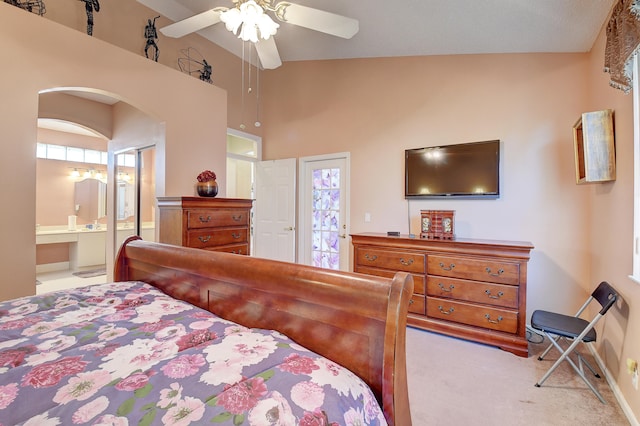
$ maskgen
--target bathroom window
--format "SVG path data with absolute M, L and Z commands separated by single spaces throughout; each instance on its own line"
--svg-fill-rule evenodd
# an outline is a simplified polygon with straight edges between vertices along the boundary
M 97 164 L 101 164 L 101 160 L 102 156 L 100 151 L 87 149 L 85 150 L 84 151 L 84 162 L 88 163 Z
M 84 159 L 84 149 L 80 148 L 70 147 L 66 147 L 66 159 L 67 161 L 76 162 L 85 162 Z
M 41 143 L 37 143 L 36 154 L 37 158 L 75 162 L 98 164 L 106 165 L 108 156 L 107 152 L 68 146 Z M 131 158 L 132 159 L 127 158 L 127 162 L 133 164 L 135 163 L 135 159 Z
M 46 157 L 44 157 L 48 159 L 59 160 L 66 160 L 66 147 L 62 146 L 49 144 L 46 148 Z

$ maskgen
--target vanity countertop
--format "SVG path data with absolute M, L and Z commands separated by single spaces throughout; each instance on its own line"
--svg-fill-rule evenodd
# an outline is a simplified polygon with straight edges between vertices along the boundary
M 79 234 L 92 234 L 105 233 L 107 229 L 106 225 L 102 225 L 97 229 L 88 228 L 85 226 L 79 226 L 74 230 L 69 230 L 67 226 L 42 226 L 37 229 L 35 233 L 36 237 L 36 244 L 45 244 L 60 243 L 77 242 Z M 131 226 L 122 226 L 118 226 L 118 231 L 132 231 L 135 229 Z M 152 223 L 143 223 L 143 229 L 154 229 L 154 224 Z

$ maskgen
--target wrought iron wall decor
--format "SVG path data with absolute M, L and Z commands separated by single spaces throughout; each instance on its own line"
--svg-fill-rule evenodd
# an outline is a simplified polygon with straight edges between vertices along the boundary
M 87 18 L 87 34 L 92 36 L 93 32 L 94 21 L 93 16 L 94 10 L 96 13 L 100 11 L 100 7 L 99 0 L 78 0 L 85 3 L 85 7 Z
M 159 53 L 159 49 L 157 45 L 155 40 L 159 39 L 158 38 L 157 30 L 154 22 L 161 16 L 156 16 L 153 20 L 149 19 L 147 24 L 145 27 L 144 33 L 146 40 L 145 48 L 144 49 L 146 58 L 149 58 L 149 49 L 152 48 L 154 52 L 154 61 L 158 63 Z
M 189 48 L 180 50 L 180 54 L 184 55 L 178 58 L 178 67 L 183 72 L 191 75 L 197 73 L 200 80 L 210 83 L 212 83 L 211 77 L 212 75 L 212 67 L 204 57 L 195 48 L 189 47 Z
M 36 14 L 42 16 L 46 12 L 45 7 L 44 1 L 40 0 L 4 0 L 4 2 Z

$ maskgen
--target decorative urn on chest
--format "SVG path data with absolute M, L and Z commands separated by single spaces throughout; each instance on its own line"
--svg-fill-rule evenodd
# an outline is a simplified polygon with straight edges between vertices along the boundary
M 199 196 L 204 197 L 215 197 L 218 193 L 218 185 L 216 181 L 216 174 L 210 170 L 206 170 L 197 175 L 197 180 L 196 189 Z

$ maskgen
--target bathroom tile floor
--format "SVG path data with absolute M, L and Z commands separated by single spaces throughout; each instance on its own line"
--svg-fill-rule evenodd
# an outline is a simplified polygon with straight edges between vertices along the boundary
M 74 271 L 66 270 L 64 271 L 59 271 L 37 274 L 36 279 L 41 283 L 36 285 L 36 294 L 41 294 L 53 291 L 90 285 L 95 284 L 106 283 L 106 274 L 88 278 L 83 278 L 72 275 Z M 96 268 L 88 268 L 92 270 Z

